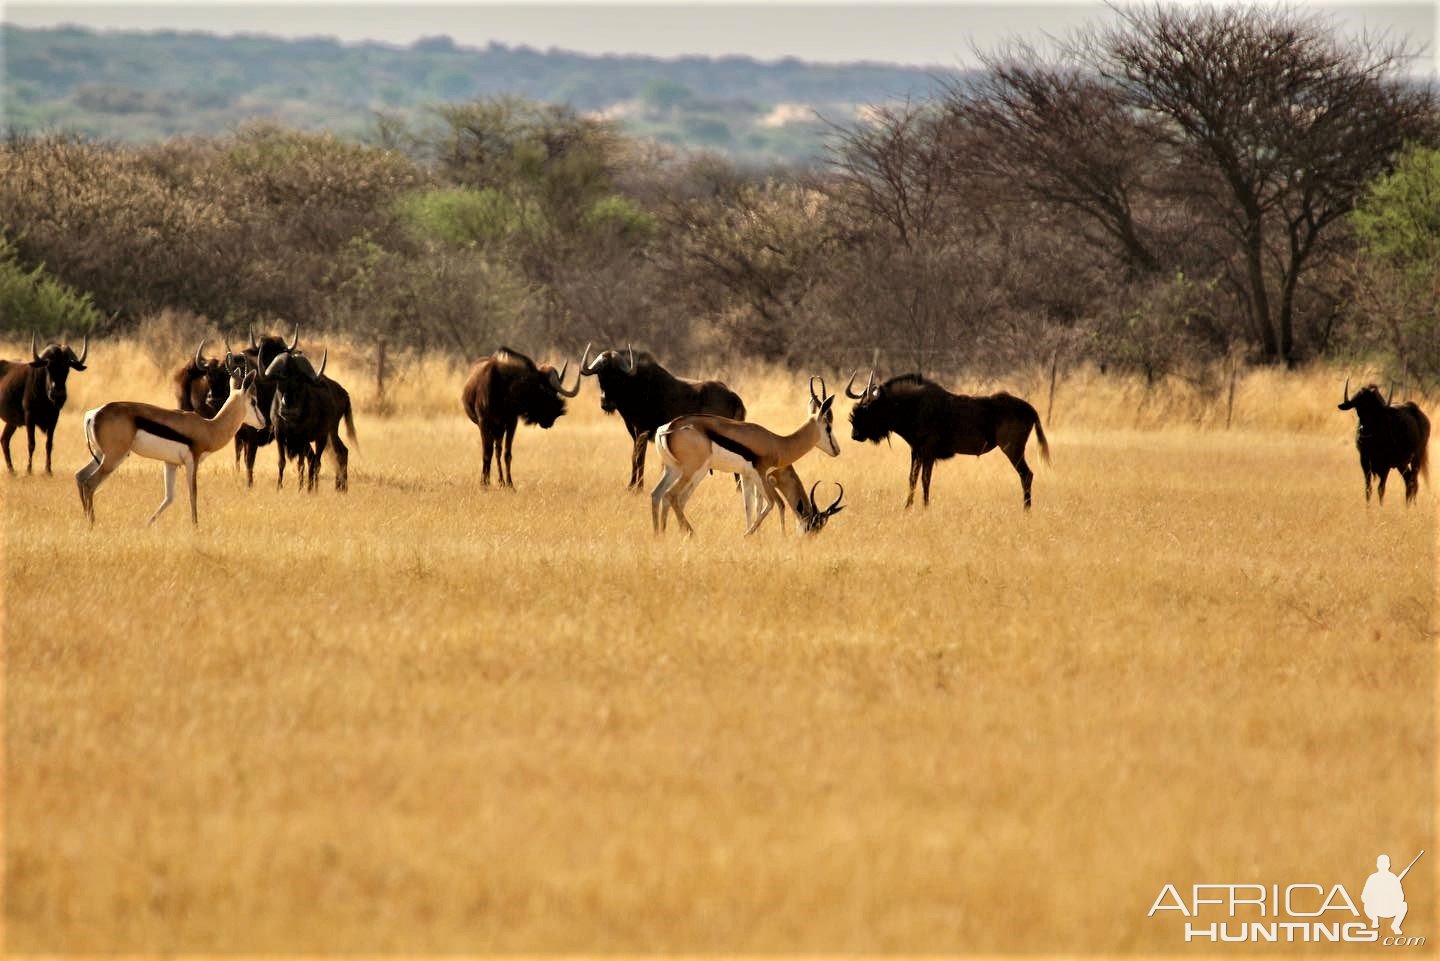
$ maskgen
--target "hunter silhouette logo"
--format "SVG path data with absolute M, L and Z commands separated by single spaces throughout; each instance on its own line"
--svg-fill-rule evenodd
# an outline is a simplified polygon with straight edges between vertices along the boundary
M 1391 929 L 1394 934 L 1402 934 L 1401 924 L 1408 910 L 1401 882 L 1425 852 L 1423 848 L 1398 876 L 1390 871 L 1390 858 L 1382 853 L 1377 859 L 1377 871 L 1369 876 L 1362 891 L 1362 903 L 1372 928 L 1378 928 L 1380 918 L 1392 919 Z
M 1387 946 L 1424 946 L 1424 936 L 1404 936 L 1401 926 L 1408 912 L 1402 881 L 1425 853 L 1423 848 L 1398 875 L 1392 872 L 1390 856 L 1383 854 L 1376 859 L 1377 870 L 1366 879 L 1358 904 L 1343 883 L 1196 883 L 1185 893 L 1174 884 L 1165 884 L 1150 908 L 1147 917 L 1173 917 L 1184 922 L 1181 933 L 1185 942 L 1206 941 L 1213 943 L 1377 942 Z M 1390 934 L 1381 934 L 1380 920 L 1390 919 Z

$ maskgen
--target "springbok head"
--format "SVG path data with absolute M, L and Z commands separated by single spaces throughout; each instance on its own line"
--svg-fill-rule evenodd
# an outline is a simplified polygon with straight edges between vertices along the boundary
M 833 403 L 836 396 L 827 394 L 823 377 L 811 376 L 810 381 L 809 417 L 820 428 L 820 437 L 816 445 L 819 450 L 832 457 L 838 456 L 840 452 L 838 443 L 833 430 Z M 815 387 L 817 380 L 820 388 L 817 394 Z
M 67 397 L 66 383 L 70 370 L 82 371 L 86 369 L 85 361 L 88 355 L 88 334 L 84 340 L 81 353 L 77 356 L 71 347 L 64 342 L 67 338 L 62 337 L 62 344 L 49 344 L 44 352 L 36 352 L 36 335 L 32 332 L 32 356 L 31 367 L 44 370 L 46 396 L 57 407 L 63 406 Z
M 243 354 L 234 354 L 227 351 L 223 367 L 229 387 L 229 393 L 241 392 L 245 406 L 245 424 L 256 429 L 264 429 L 267 425 L 267 420 L 258 400 L 257 389 L 260 373 L 250 368 Z
M 821 509 L 815 499 L 815 495 L 820 481 L 816 481 L 812 486 L 809 492 L 811 511 L 809 515 L 803 518 L 803 533 L 808 534 L 818 533 L 830 519 L 844 509 L 842 502 L 844 494 L 843 486 L 836 481 L 837 495 L 827 508 Z

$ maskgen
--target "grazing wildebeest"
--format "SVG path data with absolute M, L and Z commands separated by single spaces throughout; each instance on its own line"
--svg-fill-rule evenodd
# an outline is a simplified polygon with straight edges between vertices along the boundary
M 179 410 L 196 412 L 206 417 L 213 417 L 229 395 L 231 378 L 224 361 L 218 358 L 203 358 L 203 350 L 209 338 L 204 338 L 198 346 L 193 359 L 176 370 L 172 378 Z M 227 357 L 231 353 L 227 347 Z
M 833 432 L 833 396 L 827 396 L 822 379 L 818 395 L 813 387 L 817 378 L 812 377 L 807 421 L 787 436 L 776 434 L 755 424 L 712 415 L 684 415 L 656 429 L 656 447 L 666 471 L 652 492 L 652 525 L 657 535 L 664 530 L 668 511 L 673 510 L 686 535 L 694 532 L 684 513 L 684 506 L 711 469 L 738 474 L 741 478 L 748 524 L 747 536 L 756 532 L 780 497 L 773 477 L 816 447 L 831 457 L 839 455 L 839 446 Z M 759 500 L 759 514 L 751 521 L 751 509 L 755 500 Z M 758 488 L 759 498 L 752 496 Z
M 263 378 L 265 370 L 280 354 L 297 349 L 299 330 L 297 325 L 289 342 L 276 335 L 265 335 L 257 338 L 252 328 L 250 332 L 250 346 L 242 352 L 246 363 L 257 372 L 257 396 L 261 410 L 268 415 L 273 403 L 274 383 Z M 269 444 L 273 439 L 273 426 L 268 424 L 259 430 L 246 425 L 241 427 L 235 438 L 235 458 L 237 466 L 244 459 L 247 487 L 253 486 L 253 470 L 258 448 Z
M 318 371 L 299 351 L 286 351 L 271 361 L 259 382 L 271 385 L 274 391 L 270 416 L 279 458 L 278 487 L 282 486 L 286 458 L 296 459 L 300 489 L 315 491 L 323 454 L 328 446 L 333 447 L 336 461 L 336 490 L 344 493 L 348 488 L 348 449 L 340 438 L 340 425 L 343 420 L 352 445 L 356 441 L 350 397 L 344 387 L 324 374 L 328 361 L 328 348 Z
M 214 418 L 207 418 L 196 412 L 176 411 L 144 403 L 112 402 L 86 412 L 83 419 L 86 441 L 93 459 L 75 475 L 83 510 L 93 526 L 95 519 L 94 492 L 130 453 L 164 463 L 165 497 L 148 522 L 153 524 L 174 499 L 174 483 L 178 467 L 186 468 L 192 523 L 198 524 L 196 470 L 205 456 L 226 446 L 242 423 L 261 427 L 265 420 L 256 403 L 255 376 L 239 358 L 226 358 L 232 389 Z
M 691 414 L 711 414 L 743 422 L 746 416 L 746 408 L 740 397 L 719 380 L 688 380 L 673 375 L 645 352 L 606 350 L 590 360 L 587 353 L 582 359 L 582 374 L 597 377 L 601 390 L 601 408 L 606 413 L 619 413 L 632 439 L 632 470 L 628 487 L 637 490 L 643 485 L 647 442 L 658 427 L 678 417 Z
M 565 398 L 573 398 L 579 391 L 579 373 L 572 389 L 566 390 L 562 384 L 568 368 L 568 359 L 558 372 L 550 364 L 536 365 L 529 357 L 502 346 L 491 356 L 480 360 L 472 368 L 462 390 L 462 405 L 468 418 L 480 428 L 482 443 L 482 485 L 489 486 L 492 454 L 496 457 L 500 485 L 514 489 L 511 462 L 513 438 L 520 420 L 548 429 L 566 412 Z
M 1383 504 L 1388 474 L 1392 469 L 1398 470 L 1404 480 L 1407 503 L 1413 502 L 1418 493 L 1420 474 L 1428 474 L 1428 441 L 1430 430 L 1429 420 L 1415 403 L 1409 402 L 1399 406 L 1390 406 L 1390 398 L 1382 398 L 1379 388 L 1372 384 L 1350 395 L 1347 378 L 1343 392 L 1343 400 L 1338 410 L 1355 410 L 1358 417 L 1356 444 L 1365 481 L 1365 494 L 1368 503 L 1371 495 L 1373 475 L 1378 477 L 1379 500 Z
M 1025 460 L 1025 448 L 1033 426 L 1044 460 L 1049 461 L 1048 444 L 1037 413 L 1028 402 L 1004 392 L 986 396 L 956 395 L 917 374 L 901 375 L 877 385 L 873 369 L 864 392 L 854 391 L 854 374 L 846 388 L 846 396 L 858 401 L 850 414 L 853 440 L 877 442 L 896 432 L 910 445 L 912 457 L 906 508 L 913 504 L 917 476 L 922 479 L 924 506 L 928 506 L 933 463 L 960 454 L 981 455 L 999 446 L 1021 477 L 1025 509 L 1030 509 L 1032 473 Z
M 45 433 L 45 474 L 52 474 L 51 466 L 54 430 L 67 397 L 67 378 L 70 370 L 83 371 L 88 353 L 88 334 L 83 343 L 81 353 L 77 356 L 69 345 L 48 344 L 43 353 L 37 352 L 35 336 L 32 332 L 32 362 L 0 360 L 0 420 L 5 421 L 0 437 L 7 469 L 14 474 L 10 451 L 10 441 L 15 431 L 22 425 L 26 428 L 27 446 L 27 473 L 32 473 L 36 428 Z

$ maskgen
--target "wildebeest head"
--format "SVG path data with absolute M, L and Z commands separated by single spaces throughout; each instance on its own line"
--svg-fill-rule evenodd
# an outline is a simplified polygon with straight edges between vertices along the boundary
M 635 376 L 636 362 L 633 348 L 628 346 L 624 353 L 611 349 L 600 352 L 593 360 L 589 360 L 589 344 L 582 358 L 581 375 L 597 377 L 601 392 L 601 408 L 606 413 L 615 413 L 618 408 L 617 397 L 623 397 L 630 382 Z
M 834 457 L 840 454 L 839 446 L 833 430 L 833 404 L 836 396 L 827 394 L 823 377 L 811 376 L 810 381 L 809 417 L 816 422 L 820 429 L 820 437 L 817 448 L 827 455 Z M 819 381 L 820 389 L 817 395 L 815 389 L 815 381 Z
M 566 360 L 559 371 L 549 364 L 532 365 L 510 381 L 510 398 L 513 408 L 526 423 L 549 429 L 566 411 L 566 399 L 578 395 L 580 378 L 577 373 L 574 387 L 568 390 L 562 385 L 569 368 Z M 508 354 L 518 363 L 523 356 L 502 347 L 502 353 Z
M 1352 396 L 1349 391 L 1347 378 L 1343 392 L 1343 402 L 1337 406 L 1339 410 L 1346 410 L 1355 409 L 1361 417 L 1389 406 L 1390 398 L 1383 397 L 1378 385 L 1371 384 L 1359 390 Z M 1390 395 L 1393 397 L 1393 387 Z
M 318 372 L 303 353 L 293 349 L 286 350 L 274 358 L 263 371 L 262 381 L 273 384 L 275 393 L 272 405 L 272 414 L 277 420 L 292 421 L 298 420 L 304 416 L 311 401 L 313 389 L 320 384 L 328 359 L 328 347 L 322 357 L 322 363 Z
M 261 374 L 283 353 L 298 350 L 299 329 L 297 324 L 289 341 L 280 336 L 267 334 L 257 337 L 252 326 L 250 330 L 250 345 L 243 353 Z
M 77 356 L 68 344 L 49 344 L 43 353 L 36 351 L 36 337 L 32 331 L 32 358 L 31 367 L 43 370 L 45 395 L 57 408 L 63 406 L 67 397 L 66 383 L 70 369 L 82 371 L 86 369 L 85 361 L 88 354 L 88 334 L 84 340 L 81 353 Z
M 838 492 L 836 497 L 829 506 L 823 510 L 819 508 L 815 500 L 815 494 L 820 481 L 816 481 L 812 486 L 809 492 L 810 513 L 804 517 L 802 531 L 807 534 L 818 533 L 825 525 L 829 519 L 843 510 L 845 506 L 841 503 L 844 493 L 843 486 L 836 482 Z
M 875 373 L 872 368 L 865 389 L 857 393 L 853 387 L 856 374 L 852 374 L 846 389 L 846 396 L 857 401 L 850 414 L 852 429 L 852 439 L 863 442 L 878 442 L 888 437 L 892 429 L 893 417 L 893 399 L 887 395 L 884 385 L 876 383 Z
M 216 411 L 223 405 L 231 390 L 230 363 L 232 352 L 227 348 L 225 361 L 215 358 L 205 358 L 202 353 L 209 338 L 203 338 L 196 350 L 194 357 L 185 372 L 188 383 L 203 384 L 205 405 L 212 411 Z

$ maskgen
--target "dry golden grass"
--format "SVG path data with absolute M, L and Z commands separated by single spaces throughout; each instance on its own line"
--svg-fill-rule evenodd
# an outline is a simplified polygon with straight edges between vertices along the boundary
M 478 435 L 458 411 L 459 374 L 436 366 L 395 386 L 396 418 L 370 417 L 356 355 L 337 350 L 331 369 L 358 386 L 360 447 L 351 460 L 351 493 L 306 495 L 273 489 L 273 453 L 262 451 L 256 489 L 247 492 L 225 453 L 202 468 L 200 530 L 191 530 L 182 500 L 153 530 L 142 525 L 162 493 L 159 466 L 133 461 L 97 494 L 98 527 L 84 526 L 71 474 L 85 461 L 78 413 L 104 399 L 166 397 L 161 376 L 131 347 L 97 345 L 61 422 L 55 477 L 4 479 L 6 946 L 11 952 L 1029 952 L 1178 950 L 1176 925 L 1143 916 L 1164 882 L 1342 880 L 1356 892 L 1378 851 L 1413 852 L 1433 839 L 1435 641 L 1431 626 L 1435 493 L 1367 508 L 1335 376 L 1256 374 L 1243 383 L 1233 432 L 1183 394 L 1082 375 L 1062 383 L 1050 432 L 1056 466 L 1037 469 L 1035 511 L 1022 516 L 1018 480 L 998 453 L 939 465 L 931 510 L 902 512 L 907 450 L 843 442 L 838 461 L 811 453 L 800 474 L 844 481 L 850 505 L 818 539 L 741 534 L 740 503 L 727 478 L 711 479 L 693 501 L 694 540 L 650 536 L 647 498 L 625 493 L 627 440 L 588 384 L 553 431 L 522 428 L 515 445 L 516 493 L 478 487 Z M 803 379 L 740 369 L 729 373 L 759 421 L 788 429 L 801 416 Z M 1433 870 L 1407 878 L 1411 931 L 1435 934 Z M 1148 429 L 1183 407 L 1202 425 Z

